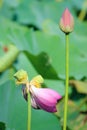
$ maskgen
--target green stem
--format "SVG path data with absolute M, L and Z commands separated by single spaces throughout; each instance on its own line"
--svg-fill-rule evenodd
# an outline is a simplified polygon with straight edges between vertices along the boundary
M 78 17 L 81 21 L 83 21 L 86 15 L 87 10 L 86 12 L 87 8 L 87 0 L 84 0 L 83 2 L 82 9 Z
M 65 96 L 64 109 L 64 119 L 63 130 L 66 130 L 67 124 L 67 115 L 68 101 L 68 90 L 69 76 L 69 41 L 68 37 L 69 39 L 68 35 L 70 34 L 66 34 L 66 81 L 65 92 Z
M 28 119 L 27 126 L 27 130 L 31 130 L 31 99 L 29 91 L 28 92 Z
M 86 10 L 82 10 L 79 15 L 78 18 L 82 21 L 83 21 L 86 15 Z

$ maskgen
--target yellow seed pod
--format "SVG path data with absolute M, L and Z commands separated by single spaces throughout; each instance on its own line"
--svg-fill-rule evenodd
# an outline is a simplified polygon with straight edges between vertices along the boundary
M 28 81 L 28 76 L 27 72 L 21 69 L 22 70 L 17 71 L 14 75 L 14 77 L 15 77 L 17 81 L 16 82 L 17 85 L 22 84 L 26 84 Z
M 30 85 L 34 85 L 35 87 L 40 88 L 42 83 L 44 82 L 44 80 L 42 76 L 40 75 L 39 75 L 35 77 L 30 81 Z

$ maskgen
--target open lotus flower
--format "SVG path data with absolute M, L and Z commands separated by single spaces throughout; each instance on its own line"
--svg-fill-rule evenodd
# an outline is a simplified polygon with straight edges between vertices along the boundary
M 56 105 L 59 99 L 60 100 L 61 99 L 61 95 L 59 94 L 55 91 L 51 89 L 45 88 L 36 88 L 35 86 L 31 85 L 29 91 L 31 95 L 31 103 L 33 108 L 38 109 L 42 109 L 48 112 L 56 112 L 57 111 L 56 106 Z M 25 91 L 26 87 L 23 87 L 23 94 L 25 99 L 27 100 L 27 96 L 26 91 L 26 89 Z
M 30 82 L 29 87 L 29 91 L 31 95 L 31 103 L 33 108 L 38 109 L 42 109 L 48 112 L 56 112 L 57 111 L 56 106 L 56 105 L 59 99 L 60 100 L 61 99 L 61 95 L 59 94 L 55 91 L 51 89 L 47 88 L 39 88 L 40 86 L 41 81 L 40 83 L 41 80 L 39 79 L 41 79 L 43 78 L 39 75 L 37 76 Z M 27 100 L 26 87 L 22 87 L 24 88 L 21 90 L 23 90 L 23 94 L 26 100 Z M 39 80 L 39 83 L 37 79 L 37 77 Z
M 73 17 L 68 9 L 69 8 L 66 8 L 60 20 L 59 26 L 61 30 L 65 33 L 69 33 L 73 31 L 74 25 L 74 21 Z
M 29 92 L 31 96 L 31 104 L 33 108 L 38 109 L 42 109 L 48 112 L 52 112 L 53 113 L 57 111 L 56 106 L 56 105 L 59 99 L 60 100 L 62 98 L 60 94 L 59 94 L 55 91 L 51 89 L 47 88 L 41 88 L 41 83 L 43 83 L 43 79 L 42 76 L 38 75 L 39 76 L 34 77 L 31 81 L 27 83 L 28 85 L 28 91 L 27 93 L 27 91 L 26 84 L 23 84 L 22 89 L 24 98 L 27 100 L 27 97 L 28 93 Z

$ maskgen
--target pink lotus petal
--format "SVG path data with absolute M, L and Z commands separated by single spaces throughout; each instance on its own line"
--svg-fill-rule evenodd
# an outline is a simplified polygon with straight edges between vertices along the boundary
M 48 105 L 57 103 L 57 101 L 60 97 L 59 93 L 58 95 L 57 92 L 54 91 L 54 90 L 42 88 L 37 88 L 33 86 L 32 85 L 32 90 L 35 96 L 39 97 L 37 98 L 43 98 L 41 99 L 46 100 L 47 104 L 48 103 L 50 104 Z M 55 95 L 55 96 L 54 97 L 54 95 Z
M 56 106 L 56 104 L 53 105 L 53 103 L 51 107 L 51 104 L 49 107 L 49 104 L 46 104 L 45 100 L 42 100 L 37 97 L 36 97 L 34 98 L 39 107 L 44 110 L 48 112 L 52 112 L 52 113 L 57 111 Z
M 62 19 L 65 26 L 70 25 L 71 19 L 71 15 L 68 9 L 66 8 L 62 16 Z
M 31 86 L 31 91 L 30 89 L 32 96 L 33 94 L 34 99 L 36 103 L 36 105 L 37 103 L 39 107 L 49 112 L 56 112 L 56 106 L 57 102 L 61 97 L 56 91 L 46 88 L 37 88 L 33 86 Z
M 50 93 L 56 100 L 57 98 L 57 101 L 63 97 L 55 91 L 51 89 L 47 88 L 46 88 L 42 91 L 45 91 L 46 93 L 46 91 Z
M 31 104 L 34 109 L 40 109 L 40 108 L 36 103 L 36 102 L 33 96 L 31 94 Z

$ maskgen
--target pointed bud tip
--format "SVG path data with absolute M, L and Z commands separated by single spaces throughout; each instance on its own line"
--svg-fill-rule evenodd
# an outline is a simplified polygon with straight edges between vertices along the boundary
M 69 9 L 67 8 L 66 7 L 64 12 L 66 13 L 70 13 Z

